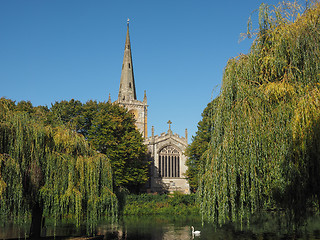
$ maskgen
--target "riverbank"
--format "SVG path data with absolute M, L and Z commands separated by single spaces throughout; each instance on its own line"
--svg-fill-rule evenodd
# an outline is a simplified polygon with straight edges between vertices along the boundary
M 127 195 L 125 198 L 125 202 L 123 210 L 123 215 L 128 216 L 156 215 L 199 215 L 199 207 L 196 201 L 196 195 L 194 194 L 186 195 L 178 193 L 172 194 L 166 194 L 158 195 L 160 194 L 152 195 L 154 194 Z

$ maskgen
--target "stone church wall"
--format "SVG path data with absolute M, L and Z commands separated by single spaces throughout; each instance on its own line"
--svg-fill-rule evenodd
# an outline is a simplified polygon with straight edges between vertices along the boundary
M 150 154 L 151 167 L 150 180 L 148 188 L 150 192 L 173 192 L 177 191 L 179 192 L 189 194 L 189 185 L 185 175 L 187 169 L 186 162 L 186 156 L 183 154 L 187 146 L 187 139 L 180 136 L 176 134 L 173 135 L 170 129 L 167 133 L 163 133 L 159 136 L 151 136 L 150 138 L 146 139 L 145 143 L 148 147 L 148 150 Z M 176 152 L 172 156 L 168 155 L 161 156 L 161 150 L 168 147 Z M 159 166 L 159 163 L 162 164 L 162 166 Z

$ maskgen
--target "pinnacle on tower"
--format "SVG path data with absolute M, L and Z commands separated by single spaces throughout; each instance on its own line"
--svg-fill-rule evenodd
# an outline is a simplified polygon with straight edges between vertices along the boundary
M 144 97 L 143 102 L 146 103 L 147 103 L 147 102 L 146 89 L 144 92 Z
M 136 100 L 136 93 L 134 77 L 133 68 L 131 49 L 129 31 L 129 20 L 128 18 L 127 25 L 127 32 L 126 37 L 124 54 L 122 68 L 120 81 L 120 85 L 118 97 L 118 101 L 119 103 L 123 102 L 127 102 L 131 100 Z

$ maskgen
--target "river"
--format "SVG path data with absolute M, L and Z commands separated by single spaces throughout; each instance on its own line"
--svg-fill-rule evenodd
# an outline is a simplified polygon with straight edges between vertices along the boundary
M 305 228 L 298 233 L 292 234 L 288 234 L 280 233 L 274 230 L 270 232 L 267 228 L 261 229 L 254 227 L 242 231 L 230 225 L 218 228 L 208 223 L 202 224 L 201 217 L 183 216 L 158 217 L 152 216 L 144 216 L 142 217 L 125 217 L 117 223 L 109 224 L 111 223 L 101 222 L 96 229 L 96 235 L 105 235 L 104 239 L 149 240 L 182 240 L 189 239 L 232 240 L 265 240 L 306 239 L 310 240 L 315 239 L 320 239 L 320 219 L 314 219 L 309 222 L 308 228 Z M 61 224 L 55 228 L 52 226 L 47 226 L 44 234 L 48 236 L 74 236 L 85 235 L 85 225 L 77 229 L 73 225 L 67 224 Z M 19 227 L 13 224 L 8 226 L 0 228 L 0 239 L 19 238 L 23 238 L 27 236 L 28 229 L 27 225 Z M 194 226 L 195 230 L 201 231 L 200 236 L 193 236 L 190 226 Z

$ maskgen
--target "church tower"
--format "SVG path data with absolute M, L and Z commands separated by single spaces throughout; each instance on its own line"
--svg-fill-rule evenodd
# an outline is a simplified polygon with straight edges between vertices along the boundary
M 118 98 L 116 102 L 121 105 L 128 109 L 129 112 L 133 114 L 136 121 L 136 127 L 141 133 L 144 138 L 148 138 L 147 131 L 147 106 L 148 108 L 147 101 L 146 92 L 144 92 L 144 97 L 143 101 L 137 100 L 135 84 L 132 57 L 130 40 L 129 31 L 129 18 L 127 24 L 127 29 L 125 45 L 123 61 L 121 74 L 119 91 Z
M 187 170 L 185 150 L 188 144 L 188 138 L 187 129 L 185 132 L 185 137 L 181 137 L 173 132 L 171 128 L 172 121 L 168 121 L 169 127 L 168 131 L 160 134 L 162 135 L 154 135 L 154 127 L 152 127 L 152 132 L 150 137 L 148 137 L 147 130 L 147 111 L 148 109 L 146 91 L 144 93 L 143 101 L 139 101 L 137 98 L 134 75 L 129 30 L 129 19 L 128 19 L 125 45 L 118 97 L 114 104 L 118 104 L 128 109 L 128 110 L 134 117 L 136 121 L 136 127 L 141 133 L 144 138 L 144 143 L 148 149 L 148 159 L 150 162 L 150 167 L 149 180 L 141 190 L 148 192 L 157 192 L 161 193 L 178 191 L 184 193 L 190 193 L 188 181 L 185 176 Z M 108 102 L 111 103 L 111 98 L 109 94 L 109 98 Z

